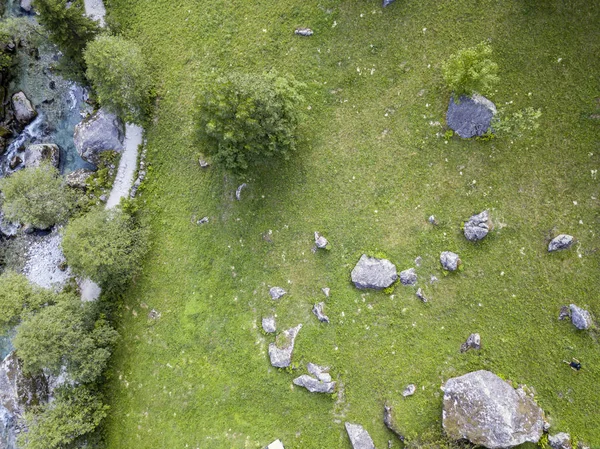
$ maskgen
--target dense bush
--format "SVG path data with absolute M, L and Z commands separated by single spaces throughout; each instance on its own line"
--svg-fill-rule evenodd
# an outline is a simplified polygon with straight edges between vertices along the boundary
M 22 316 L 30 312 L 35 311 L 46 304 L 52 304 L 55 298 L 52 292 L 33 285 L 29 281 L 24 275 L 18 274 L 12 271 L 7 271 L 0 275 L 0 331 L 17 324 Z
M 100 30 L 98 25 L 84 14 L 84 4 L 83 0 L 70 1 L 66 0 L 34 0 L 33 5 L 35 10 L 38 14 L 38 21 L 47 31 L 52 42 L 57 45 L 63 54 L 63 59 L 60 67 L 66 76 L 80 82 L 85 81 L 85 62 L 83 56 L 83 52 L 88 43 L 93 40 Z
M 443 65 L 443 75 L 449 89 L 457 96 L 464 95 L 470 95 L 474 93 L 485 94 L 489 93 L 494 85 L 500 80 L 497 75 L 498 69 L 498 65 L 490 59 L 492 52 L 491 46 L 483 42 L 474 47 L 461 50 L 456 54 L 452 55 Z
M 140 123 L 148 109 L 151 84 L 151 77 L 140 48 L 136 43 L 117 36 L 102 35 L 88 44 L 84 56 L 87 67 L 86 73 L 96 92 L 101 105 L 115 113 L 125 120 L 131 122 Z
M 58 389 L 55 394 L 55 399 L 50 403 L 29 410 L 24 417 L 29 431 L 21 435 L 19 439 L 19 447 L 23 449 L 62 449 L 68 447 L 79 438 L 93 431 L 107 415 L 108 406 L 104 405 L 99 394 L 88 386 L 82 385 L 74 387 L 63 387 Z
M 82 217 L 72 220 L 65 230 L 62 245 L 68 264 L 77 275 L 90 278 L 105 288 L 117 288 L 125 284 L 139 270 L 139 262 L 146 250 L 146 232 L 136 224 L 132 217 L 118 209 L 106 210 L 94 210 Z
M 27 168 L 14 173 L 6 178 L 0 179 L 0 189 L 4 197 L 2 209 L 8 221 L 17 221 L 43 229 L 66 219 L 73 204 L 73 196 L 56 169 L 48 164 L 43 164 L 38 167 Z
M 57 376 L 64 366 L 72 379 L 77 382 L 93 382 L 98 378 L 106 366 L 111 353 L 111 349 L 117 338 L 117 332 L 102 318 L 96 319 L 92 304 L 83 302 L 75 295 L 60 295 L 55 305 L 43 308 L 38 312 L 24 318 L 17 330 L 17 334 L 14 339 L 14 345 L 23 364 L 24 372 L 35 373 L 45 369 Z
M 198 127 L 199 138 L 206 146 L 208 153 L 214 156 L 215 161 L 231 171 L 244 171 L 254 164 L 275 156 L 286 158 L 296 149 L 297 141 L 296 131 L 298 122 L 299 103 L 302 99 L 297 90 L 301 85 L 292 78 L 288 79 L 270 73 L 261 76 L 236 74 L 214 80 L 202 95 L 199 102 Z

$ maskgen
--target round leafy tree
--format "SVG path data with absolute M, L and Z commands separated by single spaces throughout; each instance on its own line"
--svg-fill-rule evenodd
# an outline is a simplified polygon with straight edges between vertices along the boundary
M 7 220 L 20 222 L 44 229 L 67 218 L 74 198 L 55 168 L 49 164 L 45 163 L 37 167 L 26 168 L 14 173 L 6 178 L 0 180 L 0 189 L 4 197 L 2 208 Z
M 13 271 L 5 271 L 0 277 L 0 332 L 18 323 L 23 315 L 36 311 L 45 305 L 54 303 L 54 293 L 30 283 L 26 277 Z
M 198 126 L 199 139 L 206 145 L 208 153 L 213 155 L 215 161 L 231 171 L 242 172 L 246 170 L 252 165 L 276 156 L 286 158 L 296 149 L 297 141 L 296 133 L 299 117 L 297 104 L 303 100 L 296 90 L 303 86 L 292 78 L 287 79 L 272 73 L 258 75 L 236 74 L 216 79 L 202 96 L 199 103 Z
M 490 92 L 492 88 L 500 79 L 497 75 L 498 69 L 498 65 L 490 59 L 492 52 L 491 46 L 483 42 L 474 47 L 463 49 L 453 55 L 442 65 L 443 75 L 449 89 L 457 96 L 464 95 L 470 95 L 474 93 L 485 94 Z
M 126 283 L 139 269 L 139 262 L 145 251 L 146 245 L 146 232 L 138 226 L 130 216 L 119 209 L 104 210 L 98 209 L 71 221 L 65 230 L 62 245 L 65 256 L 70 267 L 78 275 L 87 277 L 106 288 L 119 287 Z
M 84 58 L 87 65 L 87 76 L 97 93 L 100 104 L 115 113 L 125 120 L 136 123 L 140 123 L 148 109 L 151 84 L 151 76 L 140 48 L 136 43 L 118 36 L 102 35 L 88 44 L 84 54 Z

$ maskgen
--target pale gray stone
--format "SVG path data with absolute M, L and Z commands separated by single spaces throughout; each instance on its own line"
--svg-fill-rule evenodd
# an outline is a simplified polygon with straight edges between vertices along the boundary
M 395 265 L 386 259 L 379 259 L 363 254 L 351 273 L 351 277 L 352 281 L 357 288 L 362 289 L 370 288 L 373 289 L 384 289 L 390 286 L 396 281 L 398 277 Z
M 551 252 L 561 250 L 569 249 L 572 245 L 574 241 L 574 237 L 569 235 L 561 234 L 556 237 L 549 242 L 548 251 Z
M 308 375 L 301 375 L 293 380 L 294 384 L 305 388 L 312 393 L 323 393 L 330 394 L 334 392 L 336 386 L 336 382 L 324 382 L 314 378 Z
M 386 7 L 395 1 L 396 0 L 383 0 L 382 6 L 385 7 Z
M 414 268 L 411 268 L 400 272 L 400 280 L 403 285 L 411 286 L 416 284 L 417 280 L 417 276 L 416 272 Z
M 270 288 L 269 293 L 271 297 L 273 300 L 277 300 L 284 296 L 287 293 L 283 288 L 279 287 L 274 287 Z
M 416 292 L 416 295 L 422 302 L 427 303 L 428 301 L 428 299 L 423 292 L 421 288 L 418 288 Z
M 276 324 L 275 319 L 272 315 L 267 317 L 263 317 L 262 320 L 262 326 L 263 330 L 267 333 L 272 333 L 276 332 Z
M 345 427 L 352 445 L 353 449 L 375 449 L 374 443 L 368 432 L 360 425 L 346 422 Z
M 572 449 L 571 436 L 567 433 L 562 432 L 554 435 L 549 435 L 548 440 L 549 445 L 554 449 Z
M 447 251 L 443 251 L 440 256 L 440 261 L 444 269 L 449 271 L 453 271 L 457 270 L 461 262 L 459 256 L 455 253 Z
M 451 97 L 446 118 L 448 126 L 458 134 L 461 138 L 469 138 L 484 135 L 490 128 L 492 119 L 496 112 L 496 107 L 491 101 L 484 97 L 479 95 L 473 95 L 472 97 L 462 96 L 459 98 L 459 102 L 455 102 L 454 97 Z
M 405 442 L 405 437 L 398 429 L 393 418 L 393 412 L 391 407 L 385 404 L 384 409 L 384 423 L 387 428 L 398 437 L 401 441 Z
M 413 384 L 409 384 L 404 390 L 402 393 L 402 396 L 404 397 L 413 396 L 416 391 L 416 386 Z
M 315 246 L 320 249 L 325 249 L 328 244 L 328 240 L 317 232 L 314 233 L 315 241 Z
M 28 13 L 30 13 L 32 10 L 32 0 L 20 0 L 20 8 L 24 11 Z
M 284 447 L 281 441 L 278 439 L 267 446 L 267 449 L 284 449 Z
M 295 29 L 295 34 L 298 35 L 306 37 L 311 36 L 315 33 L 309 28 L 303 27 Z
M 270 343 L 268 351 L 272 366 L 279 368 L 285 368 L 290 365 L 296 336 L 302 327 L 302 323 L 297 326 L 284 331 L 279 335 L 277 339 L 280 344 L 281 348 L 275 343 Z
M 236 193 L 236 199 L 239 201 L 241 201 L 241 193 L 243 189 L 247 187 L 247 184 L 245 183 L 243 183 L 237 188 Z
M 471 216 L 468 221 L 465 222 L 464 227 L 464 234 L 466 239 L 473 242 L 478 241 L 484 238 L 489 232 L 491 228 L 491 222 L 489 218 L 489 212 L 486 210 L 479 214 Z
M 329 318 L 325 315 L 323 311 L 324 307 L 324 304 L 325 303 L 321 302 L 314 305 L 312 311 L 321 323 L 322 322 L 329 323 Z
M 588 329 L 593 325 L 593 320 L 591 314 L 586 310 L 579 307 L 574 304 L 570 304 L 569 308 L 571 312 L 571 320 L 573 324 L 577 329 L 584 330 Z
M 323 382 L 331 382 L 332 380 L 331 376 L 329 373 L 329 367 L 325 367 L 314 364 L 309 362 L 307 365 L 307 371 L 314 376 L 319 380 Z
M 481 341 L 480 334 L 476 333 L 472 333 L 462 345 L 460 351 L 464 353 L 470 349 L 480 350 L 481 346 Z
M 330 296 L 330 288 L 326 287 L 321 289 L 325 296 L 328 297 Z
M 25 167 L 38 167 L 42 162 L 46 162 L 57 168 L 59 167 L 60 155 L 60 150 L 57 144 L 34 144 L 27 147 L 24 154 L 24 161 Z
M 2 211 L 0 209 L 0 233 L 8 237 L 12 237 L 16 235 L 20 226 L 20 223 L 16 223 L 10 222 L 6 220 Z
M 78 169 L 70 173 L 66 177 L 66 182 L 69 187 L 85 190 L 87 187 L 87 181 L 91 175 L 92 176 L 94 172 L 83 168 L 82 169 Z
M 466 439 L 476 445 L 480 445 L 490 449 L 510 448 L 528 442 L 537 443 L 542 436 L 544 422 L 542 409 L 521 389 L 515 390 L 508 383 L 489 371 L 480 370 L 458 377 L 449 379 L 442 388 L 444 392 L 443 409 L 443 427 L 448 437 L 454 440 Z
M 109 151 L 122 152 L 124 148 L 123 144 L 125 135 L 125 128 L 123 122 L 115 115 L 102 108 L 95 113 L 75 126 L 74 139 L 75 146 L 80 156 L 85 160 L 97 166 L 100 160 L 99 157 L 102 152 Z
M 21 91 L 16 93 L 12 97 L 12 104 L 15 117 L 20 124 L 25 125 L 29 124 L 37 116 L 37 112 L 31 102 L 24 93 Z

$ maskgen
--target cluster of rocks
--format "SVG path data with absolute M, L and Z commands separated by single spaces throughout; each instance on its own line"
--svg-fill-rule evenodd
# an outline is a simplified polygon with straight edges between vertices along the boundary
M 322 367 L 309 362 L 307 365 L 307 369 L 311 375 L 301 375 L 293 380 L 294 384 L 305 388 L 312 393 L 325 393 L 330 394 L 334 392 L 336 387 L 336 382 L 332 381 L 332 377 L 329 373 L 329 367 Z
M 574 304 L 570 304 L 569 306 L 562 306 L 559 313 L 559 320 L 563 320 L 569 318 L 575 327 L 580 330 L 587 330 L 593 328 L 594 324 L 593 318 L 590 312 L 585 309 L 581 308 Z

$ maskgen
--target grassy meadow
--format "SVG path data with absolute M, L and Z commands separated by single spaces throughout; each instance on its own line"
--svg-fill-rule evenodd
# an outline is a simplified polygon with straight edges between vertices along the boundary
M 600 317 L 600 185 L 595 173 L 600 167 L 600 3 L 589 0 L 399 0 L 385 9 L 375 0 L 226 0 L 109 0 L 109 22 L 124 35 L 140 43 L 153 68 L 157 85 L 156 118 L 147 128 L 149 173 L 141 196 L 142 214 L 152 226 L 152 246 L 140 275 L 126 293 L 117 324 L 122 337 L 113 359 L 106 389 L 111 411 L 106 427 L 108 448 L 262 448 L 279 437 L 287 449 L 351 448 L 343 422 L 363 424 L 378 448 L 402 446 L 382 422 L 384 403 L 392 405 L 398 426 L 416 446 L 441 440 L 442 383 L 448 378 L 483 368 L 533 389 L 555 432 L 564 431 L 594 447 L 600 447 L 600 349 L 597 333 L 577 331 L 568 321 L 557 321 L 560 306 L 574 302 Z M 202 151 L 194 136 L 195 101 L 212 74 L 239 71 L 259 73 L 271 69 L 305 82 L 300 150 L 292 159 L 263 166 L 243 179 L 197 164 Z M 501 80 L 490 100 L 509 113 L 528 107 L 541 108 L 540 128 L 515 139 L 471 140 L 444 137 L 448 97 L 440 67 L 450 54 L 483 41 L 491 41 Z M 354 289 L 349 274 L 362 253 L 387 256 L 401 271 L 414 266 L 417 255 L 423 259 L 416 288 L 397 286 L 392 294 Z M 302 323 L 293 358 L 294 370 L 278 370 L 270 366 L 266 349 L 275 337 L 262 333 L 261 317 L 275 312 L 279 331 Z M 308 361 L 329 366 L 339 387 L 337 395 L 315 395 L 291 384 L 294 377 L 305 373 Z M 478 245 L 465 241 L 460 223 L 487 207 L 496 229 Z M 458 252 L 465 270 L 445 277 L 438 260 L 443 250 Z M 547 240 L 560 233 L 573 234 L 579 241 L 570 251 L 548 254 Z M 471 332 L 481 333 L 482 350 L 459 353 L 460 346 Z M 312 253 L 314 230 L 323 233 L 331 243 L 331 250 Z M 310 308 L 324 300 L 331 325 L 319 323 Z M 289 293 L 276 303 L 267 295 L 271 286 L 283 286 Z M 299 25 L 314 29 L 309 39 L 293 35 Z M 583 370 L 575 373 L 562 361 L 579 358 Z M 404 399 L 401 393 L 410 382 L 417 385 L 416 395 Z M 238 202 L 233 193 L 244 180 L 248 185 Z M 425 305 L 414 294 L 419 286 L 430 300 Z M 151 308 L 162 313 L 157 321 L 147 318 Z M 206 215 L 210 223 L 198 227 L 194 222 Z M 426 221 L 433 213 L 440 223 L 434 227 Z M 331 298 L 324 298 L 322 287 L 331 287 Z

